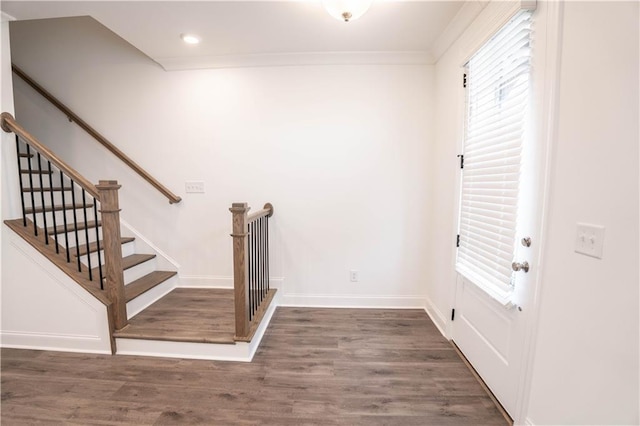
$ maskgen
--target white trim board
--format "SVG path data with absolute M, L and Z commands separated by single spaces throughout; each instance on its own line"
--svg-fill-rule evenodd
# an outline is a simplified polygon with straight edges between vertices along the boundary
M 425 296 L 368 296 L 346 295 L 318 295 L 296 294 L 283 294 L 279 306 L 286 307 L 307 307 L 330 308 L 363 308 L 386 309 L 425 309 Z
M 145 236 L 134 228 L 127 222 L 121 218 L 120 221 L 121 229 L 124 228 L 123 236 L 130 236 L 127 234 L 132 234 L 131 236 L 135 237 L 136 249 L 142 249 L 136 252 L 144 252 L 147 250 L 151 250 L 156 254 L 158 261 L 158 266 L 161 270 L 167 268 L 173 270 L 180 270 L 180 264 L 146 238 Z M 144 247 L 140 247 L 141 244 Z
M 104 348 L 104 340 L 99 336 L 69 335 L 61 334 L 12 331 L 2 331 L 0 334 L 0 347 L 5 348 L 70 352 L 79 353 L 111 354 L 111 350 Z
M 447 339 L 450 339 L 450 337 L 445 331 L 447 328 L 447 319 L 431 300 L 428 298 L 426 298 L 426 306 L 424 309 L 427 314 L 443 336 Z
M 196 275 L 183 275 L 179 274 L 179 283 L 176 287 L 187 288 L 201 288 L 224 289 L 234 289 L 233 276 Z M 270 277 L 270 287 L 272 288 L 281 289 L 284 281 L 284 277 Z

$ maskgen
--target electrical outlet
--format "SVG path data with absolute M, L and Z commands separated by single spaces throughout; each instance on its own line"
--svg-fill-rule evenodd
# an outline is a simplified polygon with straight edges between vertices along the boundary
M 188 181 L 186 182 L 185 183 L 185 191 L 188 193 L 204 193 L 205 191 L 204 186 L 204 182 L 202 181 Z
M 575 245 L 575 252 L 601 259 L 603 255 L 604 232 L 605 228 L 603 226 L 578 223 L 577 227 Z
M 359 271 L 355 270 L 350 270 L 350 281 L 353 282 L 358 282 L 359 280 Z

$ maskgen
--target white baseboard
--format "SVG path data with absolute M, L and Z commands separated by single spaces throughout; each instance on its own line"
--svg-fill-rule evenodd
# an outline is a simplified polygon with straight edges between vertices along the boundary
M 296 307 L 313 307 L 336 308 L 373 308 L 396 309 L 424 309 L 425 305 L 425 296 L 366 296 L 346 295 L 342 296 L 328 295 L 283 294 L 280 301 L 279 306 Z
M 433 303 L 429 298 L 426 298 L 426 305 L 425 310 L 427 314 L 430 318 L 434 324 L 445 338 L 449 339 L 450 337 L 447 335 L 446 330 L 447 321 L 445 316 L 442 313 Z
M 523 425 L 524 424 L 526 426 L 535 426 L 535 424 L 529 417 L 525 418 Z
M 178 287 L 195 288 L 229 289 L 233 289 L 233 276 L 220 276 L 198 275 L 184 275 L 180 274 Z
M 67 352 L 111 354 L 109 336 L 93 336 L 71 335 L 9 331 L 2 331 L 0 334 L 0 347 L 5 348 L 57 351 Z
M 194 275 L 179 275 L 179 282 L 178 287 L 191 288 L 201 288 L 224 289 L 234 289 L 233 276 Z M 282 289 L 282 284 L 285 278 L 279 277 L 270 277 L 270 287 L 278 289 Z

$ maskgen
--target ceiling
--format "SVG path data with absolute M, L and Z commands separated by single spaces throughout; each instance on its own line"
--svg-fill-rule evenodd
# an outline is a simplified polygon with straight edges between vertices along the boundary
M 319 0 L 279 1 L 28 1 L 2 1 L 0 5 L 3 12 L 18 20 L 53 18 L 90 15 L 168 70 L 241 66 L 287 65 L 325 63 L 433 63 L 457 36 L 456 30 L 461 25 L 450 25 L 456 15 L 467 17 L 470 4 L 476 10 L 482 7 L 482 1 L 416 1 L 376 0 L 368 12 L 358 20 L 346 23 L 334 19 L 325 12 Z M 186 45 L 180 38 L 181 33 L 195 33 L 203 40 L 197 45 Z

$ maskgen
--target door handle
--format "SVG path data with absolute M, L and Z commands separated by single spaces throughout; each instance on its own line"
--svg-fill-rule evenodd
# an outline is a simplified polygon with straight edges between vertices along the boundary
M 525 272 L 526 274 L 529 270 L 529 265 L 527 261 L 521 263 L 513 261 L 512 266 L 513 271 L 517 272 L 521 270 Z

